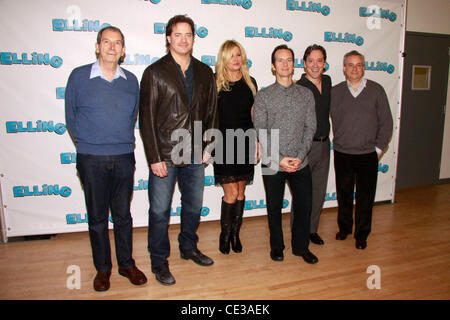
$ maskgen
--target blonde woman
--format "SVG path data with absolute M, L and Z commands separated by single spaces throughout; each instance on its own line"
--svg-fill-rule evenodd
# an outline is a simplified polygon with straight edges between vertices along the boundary
M 253 104 L 257 89 L 256 80 L 250 76 L 245 50 L 237 41 L 228 40 L 220 47 L 215 68 L 216 72 L 216 81 L 218 92 L 219 127 L 223 137 L 223 156 L 221 160 L 214 163 L 214 172 L 216 185 L 221 185 L 224 191 L 221 209 L 221 229 L 219 249 L 223 254 L 228 254 L 230 250 L 230 244 L 234 252 L 238 253 L 242 251 L 242 246 L 239 236 L 245 201 L 245 189 L 247 184 L 252 183 L 254 174 L 255 154 L 255 142 L 252 118 Z M 244 133 L 249 129 L 252 134 L 246 136 L 244 145 L 240 146 L 237 139 L 242 139 L 243 134 L 239 136 L 239 132 Z M 227 139 L 227 130 L 233 132 L 236 137 Z M 229 155 L 234 150 L 234 157 Z M 244 131 L 235 131 L 240 129 Z

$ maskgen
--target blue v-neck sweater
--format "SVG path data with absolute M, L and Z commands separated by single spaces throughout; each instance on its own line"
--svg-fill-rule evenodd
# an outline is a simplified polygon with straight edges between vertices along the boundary
M 110 82 L 100 77 L 90 78 L 92 63 L 73 70 L 68 80 L 65 95 L 65 104 L 66 124 L 76 144 L 76 149 L 78 153 L 97 155 L 118 155 L 134 152 L 134 144 L 135 140 L 134 129 L 138 110 L 139 96 L 139 87 L 137 79 L 134 74 L 122 68 L 127 78 L 119 77 Z

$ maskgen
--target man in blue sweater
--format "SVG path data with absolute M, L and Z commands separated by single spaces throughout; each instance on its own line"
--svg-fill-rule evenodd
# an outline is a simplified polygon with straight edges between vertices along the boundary
M 84 189 L 93 259 L 97 274 L 94 280 L 94 290 L 105 291 L 109 289 L 112 264 L 108 227 L 109 209 L 113 218 L 116 253 L 120 274 L 137 286 L 147 282 L 145 275 L 136 268 L 132 255 L 132 219 L 130 211 L 131 196 L 133 191 L 133 180 L 135 167 L 134 148 L 134 127 L 138 111 L 139 89 L 137 77 L 119 66 L 125 55 L 124 37 L 120 29 L 110 26 L 99 31 L 95 47 L 98 60 L 94 63 L 79 67 L 73 70 L 68 80 L 65 95 L 65 109 L 67 126 L 76 144 L 77 156 L 77 169 Z

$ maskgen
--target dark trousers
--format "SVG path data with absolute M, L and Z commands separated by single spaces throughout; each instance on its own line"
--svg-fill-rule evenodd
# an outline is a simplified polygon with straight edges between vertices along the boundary
M 330 142 L 328 138 L 326 141 L 318 142 L 320 141 L 313 141 L 308 157 L 308 161 L 310 166 L 312 177 L 312 203 L 311 222 L 310 233 L 317 233 L 319 224 L 319 220 L 325 198 L 327 186 L 330 160 Z
M 278 249 L 282 250 L 285 248 L 284 244 L 282 226 L 282 215 L 283 199 L 286 181 L 289 183 L 292 195 L 292 211 L 293 218 L 291 231 L 292 233 L 291 243 L 293 252 L 297 254 L 304 254 L 308 249 L 309 244 L 310 222 L 312 195 L 311 173 L 309 165 L 304 168 L 293 173 L 287 173 L 283 171 L 279 171 L 272 175 L 263 175 L 263 180 L 266 196 L 271 249 Z
M 334 159 L 336 179 L 336 186 L 338 206 L 338 226 L 341 233 L 352 234 L 353 224 L 353 197 L 356 185 L 355 204 L 355 229 L 354 238 L 364 240 L 366 240 L 371 231 L 372 210 L 375 197 L 378 171 L 378 158 L 376 152 L 358 155 L 342 153 L 334 150 Z
M 133 182 L 135 167 L 134 153 L 120 155 L 108 156 L 77 154 L 77 167 L 84 190 L 88 219 L 89 233 L 94 264 L 98 271 L 109 271 L 112 267 L 108 225 L 109 209 L 111 213 L 114 227 L 114 235 L 117 260 L 119 268 L 130 268 L 134 266 L 134 261 L 132 257 L 132 219 L 130 211 L 131 198 L 133 190 Z

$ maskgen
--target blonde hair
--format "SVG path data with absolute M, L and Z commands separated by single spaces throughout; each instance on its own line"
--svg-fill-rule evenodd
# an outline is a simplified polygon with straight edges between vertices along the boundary
M 242 62 L 240 70 L 244 80 L 251 90 L 254 97 L 256 94 L 256 88 L 251 79 L 249 73 L 249 69 L 248 65 L 247 58 L 245 51 L 241 44 L 234 40 L 226 40 L 222 45 L 219 51 L 215 68 L 216 74 L 216 82 L 218 93 L 222 90 L 227 91 L 231 90 L 229 83 L 229 76 L 227 71 L 226 66 L 232 57 L 232 51 L 234 47 L 238 47 L 240 51 L 242 59 Z

